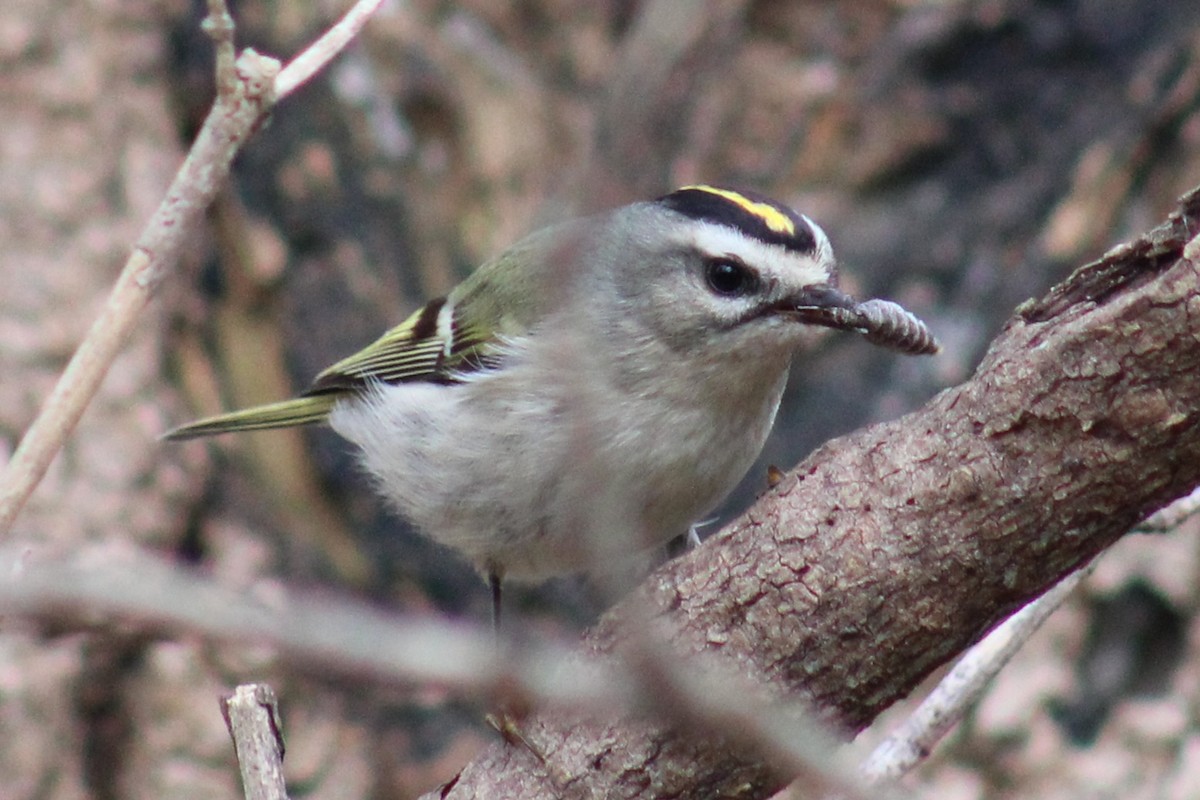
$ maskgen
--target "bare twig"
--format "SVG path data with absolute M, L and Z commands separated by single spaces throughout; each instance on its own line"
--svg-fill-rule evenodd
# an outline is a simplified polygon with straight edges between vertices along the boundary
M 965 714 L 969 707 L 979 699 L 999 671 L 1092 570 L 1090 566 L 1076 571 L 1016 613 L 965 654 L 931 693 L 897 730 L 877 746 L 860 768 L 863 778 L 872 783 L 894 780 L 905 774 L 929 755 L 936 744 Z
M 73 429 L 135 325 L 166 269 L 175 263 L 188 236 L 196 229 L 203 213 L 226 178 L 234 156 L 273 101 L 273 88 L 278 62 L 248 50 L 236 61 L 242 91 L 219 96 L 181 169 L 136 244 L 105 305 L 8 464 L 0 481 L 0 535 L 6 533 L 66 438 Z
M 291 61 L 278 75 L 275 85 L 275 95 L 281 100 L 309 79 L 344 49 L 357 34 L 382 3 L 382 0 L 359 0 L 356 4 L 332 27 L 315 42 Z
M 391 615 L 349 600 L 292 593 L 278 587 L 269 592 L 239 592 L 135 550 L 115 545 L 98 545 L 73 552 L 69 558 L 55 559 L 11 545 L 0 548 L 0 616 L 49 622 L 58 630 L 109 624 L 170 636 L 184 633 L 222 642 L 249 642 L 276 647 L 291 664 L 393 684 L 433 683 L 477 696 L 506 699 L 541 709 L 583 709 L 594 715 L 650 714 L 671 720 L 701 739 L 715 736 L 755 758 L 767 759 L 784 777 L 804 776 L 806 783 L 852 798 L 864 796 L 851 766 L 836 757 L 834 738 L 799 703 L 769 698 L 712 658 L 687 657 L 662 648 L 649 636 L 616 654 L 628 662 L 598 655 L 584 656 L 572 647 L 547 641 L 524 641 L 519 649 L 497 649 L 490 632 L 473 626 Z
M 434 683 L 468 693 L 487 695 L 515 690 L 542 704 L 620 707 L 630 693 L 600 671 L 584 670 L 572 648 L 548 642 L 523 644 L 518 653 L 497 649 L 491 630 L 436 619 L 405 617 L 349 600 L 291 592 L 276 586 L 250 593 L 235 590 L 141 552 L 114 543 L 76 549 L 69 557 L 57 558 L 14 544 L 0 547 L 0 616 L 52 622 L 56 628 L 78 628 L 118 622 L 149 634 L 169 636 L 183 633 L 226 642 L 243 642 L 275 647 L 293 664 L 337 674 L 369 677 L 384 683 Z
M 855 774 L 850 761 L 841 751 L 841 742 L 809 710 L 798 698 L 771 700 L 763 696 L 762 686 L 753 686 L 716 659 L 702 656 L 684 657 L 660 645 L 666 637 L 653 635 L 653 624 L 649 624 L 620 649 L 645 697 L 645 704 L 684 730 L 717 736 L 729 746 L 771 765 L 784 778 L 800 782 L 812 797 L 836 797 L 842 800 L 865 800 L 868 796 L 879 797 L 878 791 L 869 795 L 861 778 Z
M 929 755 L 936 744 L 981 696 L 994 677 L 1016 652 L 1091 571 L 1092 567 L 1088 566 L 1072 574 L 1014 615 L 968 652 L 908 719 L 873 751 L 859 770 L 872 783 L 895 779 L 906 773 Z M 1135 527 L 1132 532 L 1164 532 L 1173 530 L 1200 510 L 1200 489 L 1163 508 Z
M 218 94 L 231 94 L 236 91 L 237 84 L 236 63 L 236 51 L 234 41 L 235 25 L 224 0 L 208 0 L 208 14 L 201 23 L 202 30 L 213 40 L 215 51 L 215 82 Z
M 185 161 L 160 205 L 142 232 L 105 305 L 0 476 L 0 537 L 7 533 L 92 398 L 163 276 L 177 261 L 182 248 L 198 228 L 203 214 L 228 176 L 233 159 L 279 98 L 291 92 L 340 51 L 379 5 L 381 0 L 361 0 L 339 23 L 281 72 L 278 61 L 247 49 L 234 61 L 233 24 L 224 0 L 209 0 L 209 14 L 203 25 L 216 44 L 218 97 Z
M 1200 512 L 1200 488 L 1177 500 L 1146 518 L 1132 530 L 1136 533 L 1165 533 L 1175 530 L 1186 521 Z
M 230 694 L 221 698 L 221 709 L 234 744 L 246 800 L 288 800 L 282 768 L 284 746 L 276 695 L 267 684 L 247 684 L 239 686 Z

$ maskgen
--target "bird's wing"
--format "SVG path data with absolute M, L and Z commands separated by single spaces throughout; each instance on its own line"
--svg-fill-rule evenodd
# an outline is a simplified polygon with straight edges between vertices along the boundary
M 462 324 L 457 308 L 444 297 L 430 302 L 362 350 L 332 365 L 319 374 L 305 394 L 311 395 L 360 390 L 372 383 L 398 383 L 420 381 L 447 383 L 457 381 L 458 377 L 487 365 L 486 350 L 491 337 L 481 333 L 479 327 Z
M 373 382 L 396 383 L 420 381 L 453 383 L 464 375 L 495 365 L 506 344 L 529 334 L 546 315 L 547 295 L 555 288 L 544 285 L 550 275 L 562 278 L 575 255 L 578 225 L 565 224 L 537 232 L 481 267 L 446 297 L 433 300 L 369 346 L 319 373 L 306 395 L 361 390 Z

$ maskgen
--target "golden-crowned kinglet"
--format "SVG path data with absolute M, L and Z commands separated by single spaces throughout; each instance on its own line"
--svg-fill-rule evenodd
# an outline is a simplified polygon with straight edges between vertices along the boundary
M 426 535 L 459 551 L 489 577 L 498 614 L 500 578 L 534 580 L 587 568 L 684 535 L 734 488 L 756 458 L 772 425 L 793 354 L 811 325 L 858 331 L 874 342 L 911 354 L 934 353 L 938 345 L 921 322 L 893 303 L 877 300 L 860 303 L 838 291 L 834 256 L 825 233 L 807 217 L 758 194 L 708 186 L 688 186 L 660 198 L 538 231 L 480 268 L 446 298 L 433 300 L 370 346 L 324 370 L 299 398 L 197 421 L 167 433 L 169 439 L 324 422 L 361 448 L 361 460 L 385 496 Z M 617 524 L 618 534 L 597 527 L 597 515 Z

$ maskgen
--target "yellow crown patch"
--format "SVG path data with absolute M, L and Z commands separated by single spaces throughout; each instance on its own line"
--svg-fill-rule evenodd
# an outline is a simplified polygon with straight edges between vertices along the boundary
M 690 185 L 681 188 L 680 191 L 689 190 L 703 191 L 720 197 L 738 206 L 748 213 L 758 217 L 771 230 L 777 233 L 789 236 L 794 236 L 796 232 L 794 223 L 788 216 L 772 204 L 753 200 L 738 192 L 706 185 Z

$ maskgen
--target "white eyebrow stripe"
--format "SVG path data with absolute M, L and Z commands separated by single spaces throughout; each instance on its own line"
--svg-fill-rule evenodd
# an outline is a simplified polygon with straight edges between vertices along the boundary
M 823 229 L 810 218 L 806 215 L 800 214 L 801 218 L 808 224 L 814 236 L 816 243 L 818 260 L 824 263 L 833 263 L 833 254 L 831 244 Z
M 779 245 L 765 243 L 728 226 L 710 224 L 690 228 L 678 236 L 678 242 L 714 257 L 735 256 L 750 266 L 763 269 L 771 265 L 787 264 L 786 269 L 795 273 L 788 279 L 803 285 L 823 283 L 828 281 L 832 264 L 832 253 L 828 240 L 816 225 L 812 225 L 817 241 L 817 253 L 811 256 L 802 254 Z

